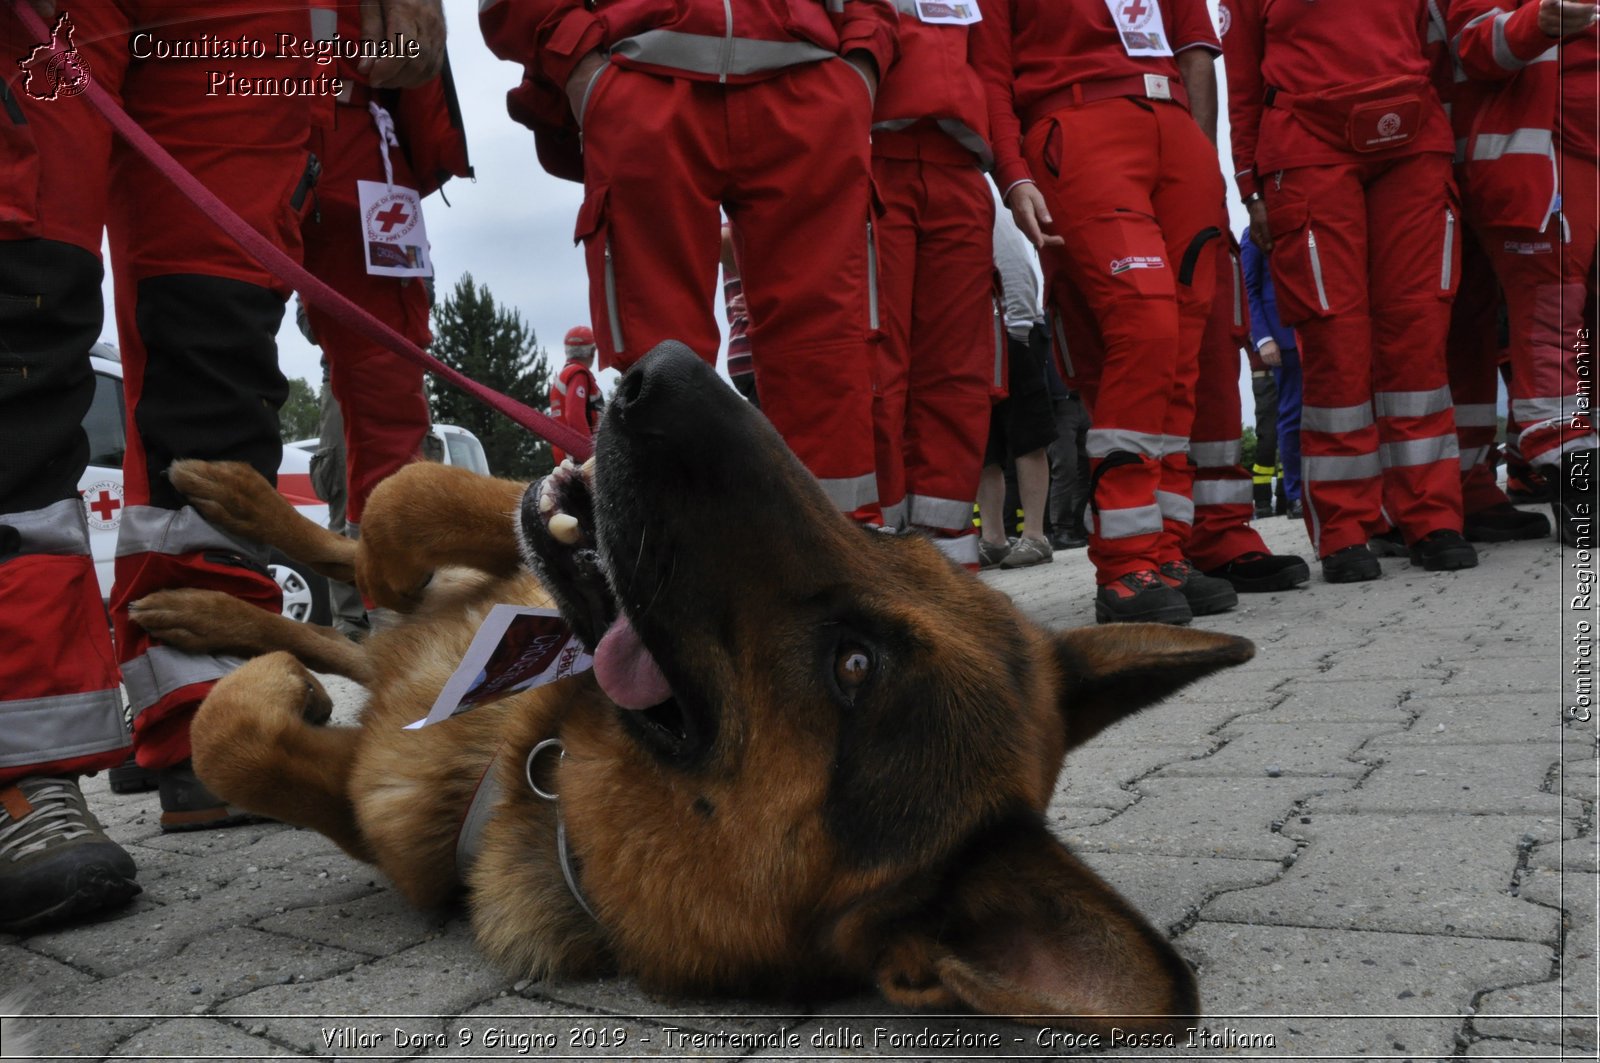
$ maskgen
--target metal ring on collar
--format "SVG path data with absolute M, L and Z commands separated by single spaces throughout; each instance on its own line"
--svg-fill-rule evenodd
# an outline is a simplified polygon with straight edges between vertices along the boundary
M 525 762 L 524 774 L 530 788 L 537 796 L 548 801 L 558 801 L 559 793 L 544 790 L 534 781 L 533 768 L 535 760 L 548 749 L 553 748 L 558 751 L 558 763 L 565 756 L 564 744 L 559 738 L 551 738 L 542 741 L 532 748 Z

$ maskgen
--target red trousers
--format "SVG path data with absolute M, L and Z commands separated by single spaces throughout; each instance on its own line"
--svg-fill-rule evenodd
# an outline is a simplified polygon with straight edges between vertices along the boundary
M 990 409 L 989 389 L 1003 340 L 993 302 L 993 202 L 987 183 L 970 154 L 939 129 L 874 134 L 873 175 L 882 210 L 876 226 L 880 320 L 884 335 L 877 352 L 877 390 L 873 400 L 878 492 L 886 524 L 925 528 L 956 561 L 977 564 L 977 540 L 971 517 L 984 455 Z
M 1542 232 L 1487 226 L 1480 235 L 1504 291 L 1510 320 L 1511 418 L 1521 427 L 1517 445 L 1529 465 L 1559 465 L 1564 452 L 1595 447 L 1593 342 L 1597 233 L 1600 229 L 1596 161 L 1565 154 L 1560 159 L 1563 194 L 1561 210 Z
M 431 342 L 428 297 L 422 280 L 369 275 L 366 269 L 356 181 L 384 181 L 381 147 L 372 116 L 364 106 L 336 106 L 331 129 L 318 130 L 311 143 L 323 167 L 316 194 L 316 212 L 302 223 L 306 269 L 424 348 Z M 308 307 L 308 318 L 315 338 L 327 357 L 331 388 L 343 414 L 348 488 L 347 523 L 358 526 L 368 497 L 379 482 L 419 456 L 430 422 L 421 368 L 342 325 L 320 310 Z M 390 148 L 395 184 L 416 189 L 416 183 L 402 150 Z
M 1193 500 L 1193 528 L 1185 553 L 1202 570 L 1218 568 L 1249 552 L 1270 552 L 1251 523 L 1254 513 L 1252 474 L 1242 465 L 1242 422 L 1239 386 L 1241 333 L 1249 330 L 1249 316 L 1241 268 L 1233 242 L 1226 237 L 1214 243 L 1219 281 L 1201 345 L 1195 414 L 1189 452 L 1194 467 Z
M 871 103 L 864 80 L 847 62 L 829 60 L 797 66 L 758 82 L 730 85 L 658 76 L 614 66 L 603 69 L 589 92 L 584 121 L 586 195 L 574 235 L 586 245 L 592 315 L 602 367 L 625 368 L 665 339 L 679 340 L 712 361 L 721 343 L 713 307 L 720 254 L 721 210 L 730 219 L 749 312 L 754 365 L 762 410 L 841 510 L 865 522 L 880 522 L 872 424 L 872 362 L 880 321 L 871 246 L 869 130 Z
M 1471 514 L 1510 502 L 1498 485 L 1492 455 L 1498 428 L 1497 402 L 1499 385 L 1501 293 L 1490 260 L 1470 231 L 1463 234 L 1461 272 L 1456 297 L 1452 305 L 1447 347 L 1447 364 L 1459 451 L 1463 512 Z
M 14 90 L 0 120 L 0 297 L 7 357 L 28 367 L 0 395 L 0 423 L 34 418 L 51 433 L 73 437 L 93 386 L 86 355 L 102 324 L 100 234 L 108 226 L 119 291 L 134 303 L 121 318 L 129 434 L 113 608 L 122 678 L 135 712 L 134 741 L 141 763 L 158 768 L 188 756 L 188 720 L 208 689 L 236 660 L 187 654 L 155 643 L 126 619 L 126 604 L 162 587 L 193 586 L 223 589 L 275 609 L 278 589 L 264 570 L 265 551 L 208 526 L 161 475 L 174 457 L 243 460 L 274 476 L 281 453 L 275 413 L 286 392 L 274 341 L 287 292 L 153 170 L 112 138 L 85 94 L 41 101 Z M 103 611 L 96 606 L 75 489 L 84 453 L 72 441 L 60 449 L 6 446 L 8 470 L 0 496 L 0 523 L 29 527 L 22 552 L 0 563 L 6 608 L 0 610 L 0 780 L 47 771 L 91 770 L 120 763 L 127 749 Z M 129 29 L 147 22 L 194 36 L 261 39 L 268 58 L 229 61 L 238 77 L 310 77 L 312 62 L 274 58 L 276 33 L 310 31 L 304 8 L 259 13 L 245 4 L 190 2 L 94 4 L 72 7 L 76 43 L 96 83 L 120 100 L 139 123 L 246 220 L 292 254 L 300 251 L 294 192 L 304 173 L 309 110 L 302 97 L 207 95 L 207 60 L 131 60 Z M 36 42 L 6 5 L 0 8 L 0 45 L 8 55 L 26 55 Z M 47 631 L 54 652 L 29 649 Z
M 1274 246 L 1270 257 L 1281 318 L 1298 330 L 1303 376 L 1302 444 L 1306 521 L 1319 558 L 1365 541 L 1393 526 L 1411 543 L 1439 529 L 1461 530 L 1461 494 L 1458 451 L 1444 356 L 1450 309 L 1459 270 L 1461 224 L 1455 207 L 1449 157 L 1425 152 L 1389 162 L 1309 166 L 1284 171 L 1266 181 L 1266 199 Z
M 1185 108 L 1178 105 L 1120 98 L 1065 108 L 1034 124 L 1025 135 L 1024 153 L 1066 246 L 1043 256 L 1047 284 L 1066 330 L 1062 371 L 1083 392 L 1093 423 L 1086 439 L 1090 457 L 1093 515 L 1088 552 L 1102 586 L 1128 573 L 1180 559 L 1190 531 L 1192 469 L 1187 459 L 1200 347 L 1216 284 L 1216 257 L 1205 245 L 1222 237 L 1216 223 L 1224 192 L 1214 150 Z M 1092 327 L 1096 342 L 1072 344 L 1073 321 Z M 1069 309 L 1070 292 L 1082 297 L 1080 310 Z

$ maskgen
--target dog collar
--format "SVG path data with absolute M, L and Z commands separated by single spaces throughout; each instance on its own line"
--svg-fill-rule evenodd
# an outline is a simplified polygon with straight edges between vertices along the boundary
M 503 790 L 496 771 L 501 755 L 497 752 L 484 772 L 458 831 L 456 849 L 458 876 L 463 882 L 482 849 L 482 833 Z M 579 886 L 567 837 L 564 816 L 558 793 L 541 788 L 533 779 L 534 762 L 547 751 L 554 751 L 559 761 L 566 755 L 561 739 L 551 738 L 536 744 L 525 759 L 523 776 L 535 796 L 555 804 L 558 863 L 569 891 L 581 908 L 595 921 L 599 921 Z

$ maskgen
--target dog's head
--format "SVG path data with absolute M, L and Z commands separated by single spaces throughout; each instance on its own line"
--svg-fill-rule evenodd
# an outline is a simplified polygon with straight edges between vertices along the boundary
M 664 811 L 662 845 L 685 851 L 633 855 L 694 865 L 693 851 L 716 863 L 697 888 L 705 896 L 731 881 L 711 917 L 755 944 L 729 947 L 727 961 L 703 960 L 706 981 L 783 982 L 794 973 L 761 969 L 804 961 L 871 978 L 896 1002 L 1017 1014 L 1193 1014 L 1197 1005 L 1192 975 L 1164 939 L 1052 838 L 1041 820 L 1066 752 L 1121 717 L 1218 668 L 1248 660 L 1254 649 L 1240 638 L 1168 627 L 1132 626 L 1047 633 L 920 537 L 875 533 L 844 518 L 767 422 L 681 344 L 653 350 L 625 377 L 605 416 L 592 468 L 560 470 L 526 494 L 519 523 L 529 560 L 594 654 L 612 725 L 630 742 L 628 774 Z M 650 813 L 616 803 L 612 813 L 636 818 Z M 704 956 L 717 944 L 690 942 Z

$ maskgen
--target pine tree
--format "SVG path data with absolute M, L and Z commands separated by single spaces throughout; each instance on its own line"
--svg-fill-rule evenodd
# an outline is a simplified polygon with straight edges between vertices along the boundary
M 451 294 L 433 307 L 433 356 L 475 380 L 542 411 L 547 409 L 550 372 L 547 352 L 538 346 L 535 334 L 514 309 L 497 307 L 489 288 L 477 285 L 469 273 L 464 273 Z M 430 405 L 435 422 L 458 425 L 472 431 L 482 442 L 492 474 L 513 479 L 535 479 L 552 469 L 550 445 L 455 387 L 429 378 Z
M 320 431 L 320 408 L 318 391 L 306 380 L 299 378 L 289 378 L 287 399 L 279 411 L 280 434 L 285 442 L 316 437 Z

